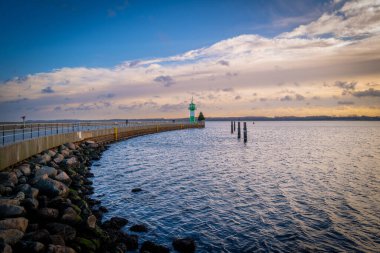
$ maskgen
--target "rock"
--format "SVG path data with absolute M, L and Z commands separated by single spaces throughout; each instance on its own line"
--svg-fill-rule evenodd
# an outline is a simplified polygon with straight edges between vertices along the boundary
M 53 150 L 48 150 L 47 153 L 50 157 L 54 157 L 56 154 L 57 153 Z
M 48 247 L 47 253 L 75 253 L 77 252 L 73 249 L 69 247 L 65 246 L 49 244 Z
M 99 209 L 101 212 L 106 213 L 108 212 L 108 209 L 106 207 L 102 206 L 100 206 Z
M 26 252 L 41 253 L 45 251 L 45 245 L 40 242 L 31 241 L 27 241 L 21 240 L 15 246 L 15 252 Z
M 16 174 L 17 173 L 11 172 L 0 172 L 0 184 L 5 187 L 9 187 L 13 188 L 18 182 L 18 178 Z
M 91 228 L 93 228 L 93 230 L 96 226 L 96 222 L 97 220 L 95 216 L 94 215 L 90 215 L 87 219 L 87 223 L 86 221 L 88 227 Z
M 11 246 L 7 244 L 2 241 L 0 241 L 0 252 L 3 253 L 10 253 L 14 252 L 12 251 L 12 247 Z
M 128 251 L 129 249 L 129 251 L 138 249 L 138 236 L 134 235 L 127 235 L 126 237 L 125 235 L 124 241 L 126 245 L 127 249 Z
M 110 220 L 106 221 L 103 223 L 103 227 L 107 229 L 114 229 L 118 230 L 120 229 L 128 223 L 128 220 L 124 218 L 118 217 L 112 217 Z
M 170 252 L 169 248 L 156 244 L 150 241 L 145 241 L 142 245 L 140 249 L 140 253 L 148 252 L 151 253 L 168 253 Z
M 133 193 L 140 192 L 143 190 L 140 188 L 136 188 L 132 189 L 132 191 Z
M 25 194 L 22 192 L 18 192 L 15 197 L 15 199 L 21 201 L 25 199 Z
M 0 230 L 15 229 L 25 232 L 28 226 L 28 221 L 26 218 L 20 217 L 18 218 L 11 218 L 3 220 L 0 220 Z
M 84 252 L 92 252 L 96 251 L 97 247 L 97 245 L 91 240 L 84 238 L 80 237 L 76 237 L 75 240 L 75 242 L 79 244 Z
M 57 196 L 49 201 L 47 205 L 48 207 L 55 208 L 61 210 L 63 210 L 70 206 L 70 204 L 66 201 L 69 199 L 66 199 L 60 196 Z
M 182 253 L 191 253 L 195 252 L 196 247 L 194 239 L 190 238 L 176 238 L 178 239 L 174 239 L 172 244 L 174 249 L 179 252 Z
M 68 157 L 70 154 L 70 152 L 68 150 L 64 149 L 60 151 L 60 154 L 63 155 L 64 158 Z
M 137 224 L 135 225 L 134 225 L 130 227 L 130 231 L 137 232 L 147 232 L 148 230 L 147 226 L 143 224 Z
M 39 189 L 41 193 L 45 194 L 50 197 L 63 196 L 67 196 L 68 192 L 68 187 L 64 184 L 58 181 L 45 177 L 41 177 L 34 186 L 35 188 Z
M 57 164 L 61 163 L 64 159 L 64 155 L 57 153 L 54 159 L 52 160 Z
M 8 244 L 12 245 L 18 242 L 24 235 L 25 234 L 21 231 L 17 229 L 9 229 L 5 230 L 0 230 L 0 239 L 3 239 L 6 244 Z
M 59 211 L 57 209 L 51 208 L 40 208 L 42 209 L 38 209 L 37 212 L 38 217 L 42 220 L 46 220 L 51 221 L 57 219 L 59 215 Z
M 66 143 L 65 146 L 71 150 L 76 150 L 76 147 L 74 143 Z
M 47 154 L 44 154 L 40 156 L 36 161 L 38 164 L 45 165 L 50 161 L 51 161 L 51 156 Z
M 39 230 L 25 234 L 24 238 L 22 239 L 29 241 L 37 241 L 41 242 L 45 244 L 50 242 L 50 236 L 49 232 L 45 229 L 40 229 L 42 230 Z
M 61 221 L 65 223 L 67 223 L 73 225 L 77 224 L 82 222 L 82 220 L 80 216 L 77 213 L 72 207 L 67 207 L 69 208 L 66 208 L 61 218 Z
M 0 205 L 0 218 L 9 218 L 22 216 L 25 214 L 25 210 L 24 207 L 13 205 Z
M 30 176 L 31 174 L 31 169 L 29 164 L 23 164 L 19 166 L 18 169 L 26 176 Z
M 55 168 L 47 166 L 43 166 L 41 169 L 37 170 L 36 169 L 35 176 L 36 177 L 40 177 L 44 175 L 45 174 L 49 175 L 47 176 L 53 178 L 57 175 L 57 170 Z
M 39 207 L 39 203 L 38 200 L 37 200 L 33 198 L 26 198 L 26 199 L 22 201 L 22 205 L 28 210 L 34 210 L 38 208 Z
M 29 223 L 27 229 L 28 234 L 29 232 L 33 232 L 37 231 L 40 227 L 41 226 L 37 223 Z
M 60 223 L 48 223 L 46 226 L 47 230 L 52 234 L 54 235 L 56 234 L 61 235 L 64 239 L 65 241 L 74 239 L 76 235 L 76 230 L 72 227 L 68 225 Z
M 16 205 L 16 206 L 20 205 L 20 200 L 16 199 L 2 198 L 0 198 L 0 205 Z
M 28 179 L 27 181 L 27 177 L 23 176 L 21 176 L 20 178 L 19 176 L 18 182 L 19 184 L 23 184 L 27 183 Z
M 12 171 L 16 174 L 16 175 L 18 179 L 19 180 L 22 175 L 23 177 L 23 173 L 17 168 Z
M 63 171 L 62 171 L 54 178 L 57 180 L 69 186 L 70 185 L 72 181 L 70 177 Z
M 63 240 L 62 236 L 58 235 L 50 235 L 49 237 L 51 244 L 64 246 L 66 245 L 64 239 Z
M 13 190 L 12 189 L 13 185 L 12 187 L 0 184 L 0 195 L 6 196 L 11 194 Z
M 80 165 L 80 163 L 76 157 L 70 157 L 72 158 L 65 159 L 63 162 L 67 169 L 68 168 L 78 168 Z

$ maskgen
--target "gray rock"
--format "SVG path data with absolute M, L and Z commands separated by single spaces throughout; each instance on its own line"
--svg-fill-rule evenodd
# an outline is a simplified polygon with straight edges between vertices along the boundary
M 23 173 L 17 168 L 12 171 L 16 174 L 16 175 L 18 179 L 22 176 L 23 176 Z
M 13 190 L 12 189 L 13 185 L 12 187 L 0 184 L 0 195 L 6 196 L 11 194 Z
M 19 184 L 23 184 L 27 183 L 27 177 L 23 176 L 22 176 L 18 179 L 18 182 Z
M 67 157 L 71 154 L 70 153 L 68 150 L 64 149 L 65 150 L 61 150 L 60 153 L 62 155 L 66 158 Z
M 23 164 L 19 166 L 18 169 L 26 176 L 30 176 L 31 172 L 31 169 L 29 164 Z
M 52 234 L 54 235 L 56 234 L 61 235 L 64 239 L 65 241 L 74 239 L 76 235 L 76 230 L 72 227 L 68 225 L 60 223 L 48 223 L 46 226 L 47 230 Z
M 15 199 L 19 200 L 20 201 L 24 200 L 25 198 L 25 193 L 24 193 L 20 191 L 20 192 L 17 193 Z
M 89 228 L 93 228 L 93 230 L 96 226 L 96 222 L 97 220 L 96 217 L 94 215 L 90 215 L 87 219 L 87 225 Z
M 54 159 L 52 160 L 57 164 L 61 163 L 64 159 L 64 156 L 61 154 L 57 153 Z
M 0 172 L 0 184 L 5 187 L 9 187 L 13 188 L 18 182 L 18 179 L 16 173 L 12 172 Z
M 76 157 L 72 157 L 67 159 L 66 159 L 63 161 L 66 167 L 69 168 L 76 168 L 80 166 L 80 164 Z
M 44 166 L 40 169 L 35 171 L 35 177 L 40 177 L 44 175 L 45 174 L 49 175 L 47 176 L 53 178 L 57 175 L 57 170 L 55 168 L 46 166 Z
M 0 252 L 3 253 L 10 253 L 14 252 L 12 251 L 12 247 L 8 244 L 3 243 L 5 242 L 0 242 Z
M 11 218 L 3 220 L 0 220 L 0 230 L 15 229 L 25 232 L 28 225 L 28 221 L 26 218 L 20 217 L 18 218 Z
M 174 249 L 179 252 L 182 253 L 191 253 L 195 252 L 196 247 L 194 239 L 190 238 L 176 238 L 178 239 L 174 239 L 172 244 Z
M 27 196 L 31 195 L 31 189 L 32 187 L 28 184 L 21 184 L 17 186 L 15 190 L 19 192 L 22 192 Z
M 0 230 L 0 238 L 3 239 L 6 244 L 8 244 L 12 245 L 17 243 L 24 235 L 25 234 L 21 231 L 16 229 L 9 229 L 5 230 Z
M 56 245 L 58 245 L 65 246 L 65 242 L 63 238 L 61 237 L 63 236 L 57 235 L 50 235 L 50 238 L 49 236 L 51 244 Z
M 69 247 L 65 246 L 49 244 L 48 247 L 47 253 L 75 253 L 77 252 L 73 249 Z
M 6 218 L 19 217 L 24 215 L 25 214 L 25 210 L 23 207 L 14 205 L 0 205 L 0 218 Z
M 69 208 L 66 208 L 61 218 L 61 219 L 63 223 L 67 223 L 73 225 L 77 224 L 82 222 L 82 220 L 80 216 L 77 213 L 72 207 L 67 207 Z
M 16 199 L 4 198 L 0 198 L 0 205 L 12 205 L 19 206 L 20 204 L 20 200 Z
M 56 154 L 57 153 L 53 150 L 48 150 L 47 153 L 50 157 L 54 157 Z
M 64 184 L 58 181 L 45 177 L 41 177 L 36 183 L 34 186 L 35 188 L 39 189 L 41 193 L 46 195 L 50 197 L 63 196 L 67 196 L 67 195 L 69 191 L 68 187 Z
M 26 252 L 41 253 L 45 251 L 45 245 L 40 242 L 30 241 L 26 241 L 22 240 L 20 241 L 19 241 L 16 248 L 17 252 Z
M 39 204 L 38 200 L 34 198 L 26 198 L 26 199 L 22 201 L 22 205 L 28 210 L 34 210 L 38 208 Z
M 130 227 L 130 231 L 137 232 L 147 232 L 148 230 L 147 226 L 143 224 L 137 224 L 135 225 L 134 225 Z
M 44 154 L 42 155 L 37 159 L 37 163 L 41 164 L 42 165 L 46 165 L 46 162 L 47 164 L 50 160 L 51 162 L 51 156 L 48 154 Z
M 46 229 L 42 229 L 40 230 L 39 230 L 25 234 L 24 239 L 24 240 L 35 241 L 39 241 L 45 243 L 50 241 L 49 236 L 50 238 L 50 234 Z
M 57 219 L 59 215 L 59 211 L 57 209 L 51 208 L 41 208 L 37 210 L 37 215 L 38 215 L 40 219 L 45 220 L 53 220 Z
M 76 147 L 74 143 L 66 143 L 65 146 L 71 150 L 76 150 Z
M 70 177 L 63 171 L 62 171 L 54 178 L 57 180 L 61 182 L 67 184 L 65 185 L 70 185 L 72 181 Z

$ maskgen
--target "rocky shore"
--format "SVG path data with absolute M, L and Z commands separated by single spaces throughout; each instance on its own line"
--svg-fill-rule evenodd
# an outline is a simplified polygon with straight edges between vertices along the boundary
M 94 191 L 90 178 L 94 176 L 90 171 L 91 161 L 99 159 L 106 146 L 90 141 L 86 141 L 78 144 L 68 143 L 34 156 L 12 170 L 0 172 L 0 252 L 46 252 L 51 253 L 114 252 L 136 251 L 154 253 L 169 252 L 170 248 L 147 241 L 141 244 L 137 235 L 131 235 L 121 230 L 129 221 L 120 217 L 114 217 L 109 220 L 102 222 L 102 216 L 108 209 L 101 205 L 100 201 L 90 198 Z M 195 242 L 190 238 L 178 238 L 173 241 L 172 247 L 179 252 L 195 252 Z M 132 231 L 145 232 L 146 228 L 140 225 L 134 225 Z

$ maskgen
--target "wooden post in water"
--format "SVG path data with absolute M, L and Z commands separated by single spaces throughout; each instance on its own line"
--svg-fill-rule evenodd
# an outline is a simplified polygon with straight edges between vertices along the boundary
M 236 122 L 234 120 L 233 125 L 234 123 L 233 129 L 235 133 L 236 130 Z
M 231 121 L 231 134 L 233 134 L 233 121 Z
M 244 123 L 243 131 L 244 137 L 244 143 L 248 142 L 247 141 L 247 125 L 245 121 Z
M 240 139 L 241 137 L 241 133 L 240 122 L 238 122 L 238 133 L 237 138 Z

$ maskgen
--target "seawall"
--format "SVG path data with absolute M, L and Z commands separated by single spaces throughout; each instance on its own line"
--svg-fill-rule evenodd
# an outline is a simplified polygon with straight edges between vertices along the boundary
M 108 142 L 121 140 L 136 136 L 160 132 L 192 128 L 203 128 L 205 124 L 199 123 L 195 124 L 185 123 L 169 123 L 165 124 L 161 124 L 145 126 L 122 127 L 118 128 L 84 131 L 82 131 L 46 136 L 18 142 L 6 146 L 0 147 L 0 171 L 12 166 L 24 160 L 45 150 L 60 146 L 61 145 L 67 143 L 75 143 L 87 140 L 94 140 L 102 142 Z

